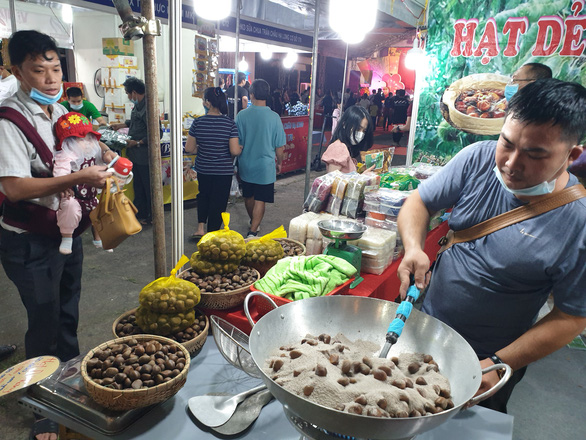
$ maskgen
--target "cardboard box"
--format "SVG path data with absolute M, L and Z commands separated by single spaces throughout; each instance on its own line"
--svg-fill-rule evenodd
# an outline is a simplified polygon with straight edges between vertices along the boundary
M 108 122 L 109 124 L 120 123 L 124 123 L 127 119 L 124 111 L 120 110 L 117 110 L 107 109 Z
M 134 41 L 130 40 L 126 40 L 122 38 L 102 38 L 102 46 L 104 55 L 119 55 L 134 56 Z
M 102 86 L 106 88 L 121 88 L 128 77 L 137 77 L 139 72 L 137 69 L 128 68 L 108 67 L 101 67 L 102 82 Z
M 111 109 L 117 108 L 124 109 L 126 104 L 129 102 L 128 97 L 125 92 L 124 88 L 109 88 L 105 90 L 105 104 L 106 108 Z
M 124 68 L 137 69 L 138 67 L 138 61 L 137 57 L 131 56 L 120 56 L 122 55 L 111 56 L 107 56 L 107 63 L 106 67 Z

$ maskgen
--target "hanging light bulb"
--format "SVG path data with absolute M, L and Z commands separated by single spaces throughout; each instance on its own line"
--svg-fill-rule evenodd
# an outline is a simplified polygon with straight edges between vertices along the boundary
M 295 52 L 289 52 L 283 60 L 283 66 L 288 69 L 293 67 L 293 65 L 297 62 L 298 58 L 298 54 Z
M 424 51 L 419 48 L 419 39 L 420 38 L 416 37 L 413 42 L 413 48 L 408 51 L 405 60 L 405 67 L 410 70 L 417 70 L 425 66 L 427 62 L 426 56 Z
M 240 61 L 238 65 L 239 71 L 243 72 L 247 71 L 249 66 L 248 65 L 247 61 L 245 60 L 244 55 L 241 61 Z
M 331 28 L 338 33 L 341 38 L 346 42 L 350 44 L 354 44 L 363 40 L 365 35 L 375 26 L 378 9 L 378 0 L 361 0 L 360 5 L 360 18 L 356 19 L 356 0 L 334 0 L 330 0 L 329 15 L 329 23 Z
M 271 59 L 273 54 L 272 53 L 267 44 L 267 46 L 263 49 L 261 50 L 260 55 L 262 59 L 267 61 Z
M 61 13 L 63 22 L 70 24 L 73 22 L 73 14 L 71 5 L 67 4 L 63 4 L 62 7 Z
M 204 19 L 212 21 L 216 21 L 221 20 L 225 18 L 230 14 L 231 10 L 231 0 L 214 0 L 213 2 L 208 0 L 193 0 L 193 6 L 195 11 L 198 16 Z

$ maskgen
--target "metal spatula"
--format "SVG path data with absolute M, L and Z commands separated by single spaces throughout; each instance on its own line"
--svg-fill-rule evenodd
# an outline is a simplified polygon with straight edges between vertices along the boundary
M 393 344 L 395 344 L 402 332 L 405 322 L 410 315 L 413 308 L 413 304 L 419 298 L 420 292 L 413 284 L 408 288 L 406 299 L 402 301 L 397 310 L 395 317 L 389 326 L 386 335 L 386 341 L 379 355 L 380 358 L 386 358 Z
M 209 427 L 217 427 L 227 422 L 232 416 L 236 410 L 237 406 L 249 396 L 254 394 L 266 388 L 265 384 L 231 397 L 229 396 L 211 396 L 207 395 L 201 396 L 196 396 L 189 399 L 188 404 L 191 413 L 202 423 Z

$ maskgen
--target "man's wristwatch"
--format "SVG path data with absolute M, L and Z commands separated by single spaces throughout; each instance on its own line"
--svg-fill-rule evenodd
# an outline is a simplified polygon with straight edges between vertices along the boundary
M 494 364 L 503 364 L 505 363 L 500 357 L 495 354 L 493 354 L 490 356 L 489 357 Z M 503 377 L 505 370 L 504 368 L 503 368 L 496 371 L 499 377 L 499 379 Z

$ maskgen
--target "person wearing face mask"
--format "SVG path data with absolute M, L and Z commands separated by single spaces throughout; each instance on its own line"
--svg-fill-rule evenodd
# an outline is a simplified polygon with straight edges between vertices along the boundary
M 69 87 L 66 91 L 67 100 L 60 103 L 69 111 L 73 111 L 82 114 L 92 121 L 96 121 L 101 126 L 107 126 L 108 124 L 104 118 L 94 105 L 82 97 L 82 90 L 77 87 Z
M 17 92 L 3 102 L 0 111 L 0 191 L 5 194 L 0 221 L 0 259 L 6 275 L 16 286 L 27 312 L 28 328 L 25 337 L 25 352 L 28 359 L 44 355 L 54 355 L 64 363 L 80 354 L 77 333 L 83 260 L 82 240 L 79 235 L 84 229 L 76 229 L 72 242 L 72 252 L 66 256 L 59 252 L 60 235 L 56 217 L 61 193 L 77 185 L 86 185 L 101 188 L 111 173 L 106 171 L 106 166 L 89 166 L 77 172 L 57 177 L 52 175 L 53 159 L 56 150 L 55 127 L 58 119 L 68 111 L 62 106 L 56 104 L 62 94 L 62 70 L 55 39 L 34 30 L 14 32 L 9 41 L 8 48 L 13 73 L 20 85 Z M 30 438 L 56 440 L 59 426 L 50 420 L 39 417 L 34 423 Z M 100 144 L 103 156 L 110 150 L 105 145 Z
M 586 325 L 586 203 L 584 189 L 566 168 L 581 155 L 586 134 L 586 89 L 579 84 L 541 78 L 522 88 L 511 100 L 498 141 L 482 141 L 464 148 L 438 173 L 422 183 L 406 201 L 399 214 L 398 225 L 406 253 L 398 271 L 401 284 L 400 293 L 404 296 L 412 273 L 417 287 L 422 289 L 429 283 L 422 310 L 446 323 L 461 334 L 475 350 L 482 368 L 504 361 L 515 371 L 501 390 L 480 405 L 506 413 L 507 402 L 514 387 L 523 377 L 527 365 L 561 348 L 582 332 Z M 577 194 L 566 199 L 566 204 L 534 216 L 528 216 L 508 225 L 454 244 L 440 254 L 431 273 L 429 259 L 422 250 L 430 214 L 444 208 L 453 208 L 448 225 L 456 234 L 465 235 L 464 230 L 519 207 L 526 206 L 535 213 L 541 200 L 557 200 L 570 189 Z M 500 379 L 496 371 L 483 375 L 479 393 L 487 390 Z M 555 307 L 536 324 L 537 314 L 552 293 Z
M 516 93 L 527 85 L 539 79 L 545 79 L 552 78 L 552 70 L 546 65 L 539 63 L 526 63 L 514 72 L 509 83 L 505 88 L 505 97 L 507 101 L 510 101 L 514 95 Z
M 367 151 L 373 144 L 373 135 L 374 127 L 370 116 L 367 110 L 359 106 L 353 106 L 345 110 L 337 124 L 330 143 L 328 147 L 322 156 L 322 160 L 326 165 L 327 172 L 338 170 L 344 173 L 348 173 L 356 170 L 356 164 L 360 158 L 360 151 Z
M 110 128 L 117 130 L 127 127 L 129 128 L 128 134 L 131 139 L 127 141 L 126 155 L 133 164 L 133 174 L 134 204 L 138 210 L 137 217 L 141 224 L 146 225 L 151 224 L 152 220 L 151 203 L 150 175 L 149 164 L 148 134 L 146 98 L 146 88 L 143 81 L 135 77 L 129 77 L 123 84 L 124 88 L 129 100 L 134 104 L 131 114 L 131 118 L 124 123 L 112 124 Z

